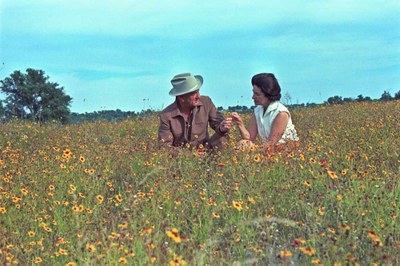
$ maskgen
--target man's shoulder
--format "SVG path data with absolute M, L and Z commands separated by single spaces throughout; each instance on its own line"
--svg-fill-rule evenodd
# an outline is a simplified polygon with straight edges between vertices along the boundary
M 170 104 L 161 111 L 160 114 L 167 113 L 168 113 L 177 109 L 177 105 L 176 102 L 174 102 Z
M 208 106 L 213 105 L 213 103 L 210 97 L 209 96 L 205 96 L 204 95 L 200 96 L 200 101 L 204 106 Z
M 178 111 L 178 108 L 176 102 L 173 102 L 165 108 L 159 113 L 159 116 L 162 117 L 166 118 L 167 117 L 171 117 L 175 116 Z
M 212 101 L 210 97 L 209 96 L 201 95 L 200 98 L 201 101 L 211 102 Z

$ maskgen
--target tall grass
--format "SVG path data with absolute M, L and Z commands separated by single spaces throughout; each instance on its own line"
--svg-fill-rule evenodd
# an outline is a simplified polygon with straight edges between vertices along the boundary
M 396 264 L 400 263 L 399 200 L 400 101 L 384 103 L 358 103 L 292 110 L 293 119 L 301 140 L 301 147 L 296 151 L 268 156 L 257 150 L 235 150 L 239 134 L 237 129 L 232 130 L 227 148 L 220 154 L 202 154 L 195 150 L 185 150 L 175 158 L 157 149 L 158 118 L 154 116 L 132 119 L 117 123 L 101 122 L 64 126 L 53 124 L 43 126 L 17 121 L 0 125 L 0 264 L 27 264 L 38 263 L 62 265 L 81 265 L 86 264 L 105 265 L 123 263 L 134 265 L 155 264 L 192 265 L 271 264 Z

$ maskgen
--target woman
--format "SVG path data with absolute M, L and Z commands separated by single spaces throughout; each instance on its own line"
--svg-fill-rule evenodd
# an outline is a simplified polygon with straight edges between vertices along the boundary
M 248 131 L 245 127 L 242 118 L 236 113 L 232 113 L 231 118 L 235 121 L 239 128 L 243 142 L 250 141 L 251 144 L 256 138 L 259 134 L 263 142 L 263 146 L 271 151 L 278 151 L 285 147 L 298 146 L 298 138 L 297 133 L 292 122 L 291 116 L 286 106 L 280 103 L 281 93 L 280 85 L 274 75 L 270 73 L 261 73 L 252 77 L 253 94 L 252 98 L 256 106 L 250 122 L 250 127 Z

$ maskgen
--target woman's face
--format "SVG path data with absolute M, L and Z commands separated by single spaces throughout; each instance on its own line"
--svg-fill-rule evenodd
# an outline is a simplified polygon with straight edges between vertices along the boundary
M 259 105 L 268 106 L 270 102 L 268 98 L 266 97 L 258 86 L 254 85 L 253 86 L 253 94 L 252 98 L 253 100 L 255 105 Z

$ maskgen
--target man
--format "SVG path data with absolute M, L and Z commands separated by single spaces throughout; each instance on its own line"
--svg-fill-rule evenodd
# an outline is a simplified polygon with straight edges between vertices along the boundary
M 193 75 L 189 73 L 175 75 L 171 81 L 173 87 L 168 94 L 176 97 L 175 102 L 171 104 L 162 111 L 159 116 L 160 120 L 160 125 L 158 131 L 158 142 L 160 148 L 166 148 L 183 146 L 196 147 L 202 146 L 208 148 L 221 148 L 224 137 L 231 127 L 232 118 L 224 119 L 223 115 L 218 111 L 209 97 L 205 96 L 200 96 L 199 90 L 203 83 L 203 78 L 199 75 Z M 211 138 L 208 133 L 208 123 L 215 133 Z

